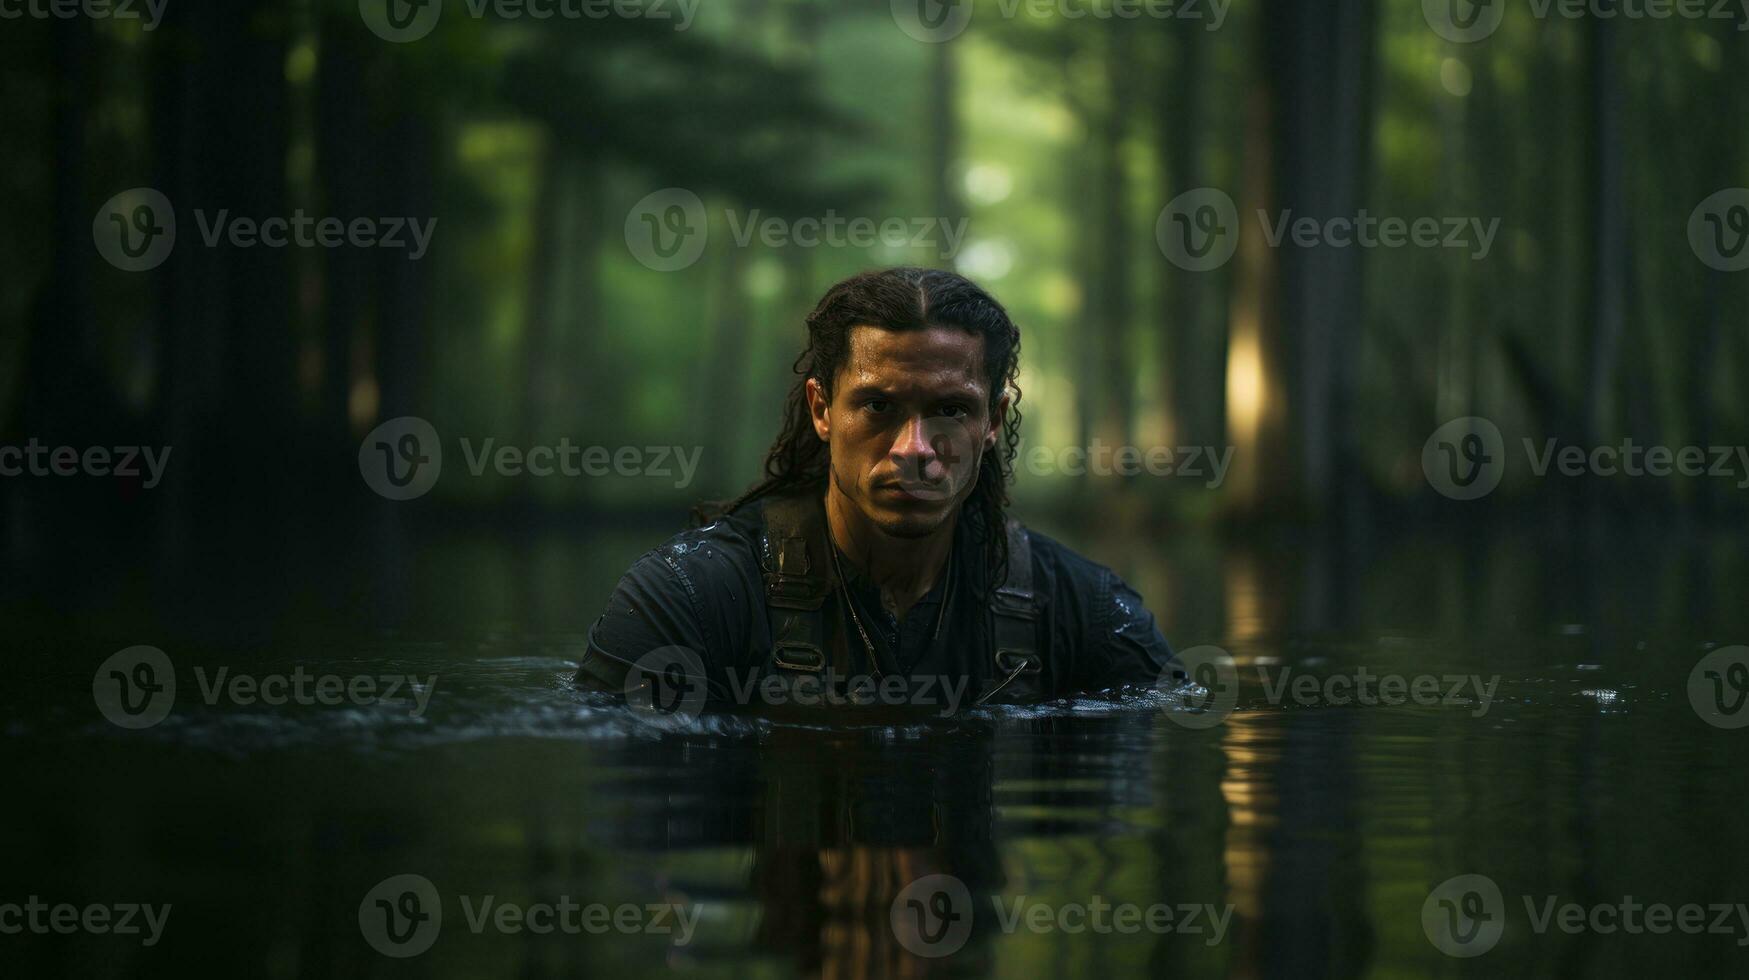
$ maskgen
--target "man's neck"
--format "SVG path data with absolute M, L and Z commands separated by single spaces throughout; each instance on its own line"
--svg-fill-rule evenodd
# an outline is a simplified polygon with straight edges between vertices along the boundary
M 952 548 L 958 510 L 926 537 L 900 538 L 891 536 L 869 523 L 856 507 L 840 493 L 836 485 L 828 485 L 824 507 L 832 540 L 852 565 L 879 588 L 884 606 L 899 619 L 936 584 L 945 567 Z

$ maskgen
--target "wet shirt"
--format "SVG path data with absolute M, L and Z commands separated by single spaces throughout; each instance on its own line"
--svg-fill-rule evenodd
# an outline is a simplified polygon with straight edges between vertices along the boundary
M 961 519 L 943 575 L 901 619 L 884 608 L 878 588 L 838 554 L 844 585 L 824 603 L 823 628 L 827 644 L 838 644 L 845 670 L 837 678 L 931 678 L 962 689 L 946 692 L 962 707 L 986 693 L 1009 702 L 1017 692 L 1041 698 L 1155 683 L 1174 656 L 1139 595 L 1109 568 L 1084 558 L 1048 536 L 1028 530 L 1037 618 L 1035 641 L 1040 670 L 1018 682 L 995 664 L 984 550 L 967 519 Z M 767 553 L 763 500 L 754 500 L 708 526 L 683 532 L 639 558 L 621 579 L 591 631 L 578 683 L 619 690 L 628 667 L 659 651 L 677 647 L 698 655 L 712 703 L 748 703 L 755 683 L 772 672 L 773 637 L 760 555 Z

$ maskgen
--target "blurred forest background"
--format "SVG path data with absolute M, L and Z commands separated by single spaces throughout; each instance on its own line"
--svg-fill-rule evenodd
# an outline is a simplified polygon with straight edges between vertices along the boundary
M 170 0 L 162 21 L 8 19 L 0 28 L 0 176 L 11 211 L 0 237 L 0 444 L 173 445 L 169 477 L 148 493 L 125 481 L 0 480 L 13 543 L 112 518 L 130 528 L 283 517 L 297 526 L 396 507 L 491 515 L 672 516 L 699 498 L 729 496 L 756 475 L 802 340 L 801 317 L 830 282 L 873 265 L 950 265 L 989 287 L 1022 324 L 1027 445 L 1234 446 L 1228 479 L 1020 476 L 1017 499 L 1042 513 L 1079 506 L 1177 524 L 1278 516 L 1346 521 L 1367 513 L 1453 514 L 1421 474 L 1422 443 L 1446 419 L 1477 414 L 1498 422 L 1514 452 L 1521 439 L 1677 445 L 1749 444 L 1745 279 L 1699 261 L 1685 231 L 1699 201 L 1744 182 L 1745 39 L 1736 21 L 1539 18 L 1511 3 L 1498 32 L 1475 44 L 1443 40 L 1417 2 L 1236 0 L 1222 19 L 1076 17 L 977 0 L 968 29 L 943 44 L 915 40 L 887 1 L 705 0 L 684 32 L 672 20 L 475 17 L 454 0 L 428 37 L 392 44 L 371 31 L 350 0 Z M 697 480 L 467 477 L 457 453 L 426 500 L 396 505 L 373 497 L 357 475 L 359 440 L 380 421 L 407 414 L 429 419 L 453 454 L 457 437 L 518 445 L 703 446 Z M 438 218 L 430 252 L 417 262 L 393 248 L 205 248 L 194 213 Z M 1477 261 L 1466 249 L 1265 247 L 1254 215 L 1350 216 L 1363 208 L 1377 216 L 1501 219 L 1492 253 Z M 969 219 L 961 248 L 736 245 L 726 216 L 823 216 Z M 1230 193 L 1246 229 L 1234 260 L 1211 272 L 1184 271 L 1165 259 L 1153 232 L 1165 202 L 1201 186 Z M 92 217 L 117 192 L 143 185 L 174 201 L 181 237 L 169 260 L 147 273 L 112 268 L 93 246 Z M 712 221 L 704 256 L 676 272 L 649 269 L 627 248 L 627 215 L 647 194 L 676 186 L 700 195 Z M 1660 512 L 1740 512 L 1744 494 L 1726 479 L 1615 480 L 1585 487 Z M 1567 505 L 1569 482 L 1532 481 L 1520 466 L 1482 508 Z

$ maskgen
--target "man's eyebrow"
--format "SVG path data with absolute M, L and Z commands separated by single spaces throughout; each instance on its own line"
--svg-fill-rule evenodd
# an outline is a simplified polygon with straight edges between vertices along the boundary
M 852 398 L 878 396 L 889 399 L 896 399 L 900 397 L 890 388 L 882 385 L 870 383 L 863 383 L 849 387 L 846 392 L 847 396 Z M 975 385 L 968 384 L 953 386 L 939 390 L 920 392 L 925 398 L 951 398 L 956 397 L 977 398 L 981 396 L 981 390 Z

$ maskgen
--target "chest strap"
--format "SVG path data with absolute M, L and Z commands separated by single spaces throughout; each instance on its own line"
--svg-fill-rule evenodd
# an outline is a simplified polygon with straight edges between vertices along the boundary
M 829 661 L 824 618 L 824 605 L 837 586 L 831 559 L 823 506 L 811 496 L 767 498 L 764 508 L 767 547 L 761 557 L 768 610 L 773 635 L 772 667 L 788 671 L 822 673 Z M 1022 524 L 1011 518 L 1006 523 L 1008 558 L 1005 579 L 993 594 L 991 605 L 996 675 L 1010 680 L 1021 674 L 1039 674 L 1043 665 L 1037 653 L 1037 606 L 1033 583 L 1030 540 Z
M 1038 674 L 1043 666 L 1037 652 L 1036 630 L 1038 614 L 1033 583 L 1030 540 L 1023 526 L 1015 519 L 1009 518 L 1006 524 L 1008 552 L 1006 574 L 1002 585 L 994 591 L 991 608 L 993 618 L 994 658 L 998 678 L 1006 678 L 1016 674 Z
M 824 624 L 824 605 L 835 586 L 822 505 L 810 496 L 767 498 L 764 508 L 767 547 L 761 557 L 766 597 L 773 638 L 772 666 L 780 670 L 821 673 L 828 663 Z

